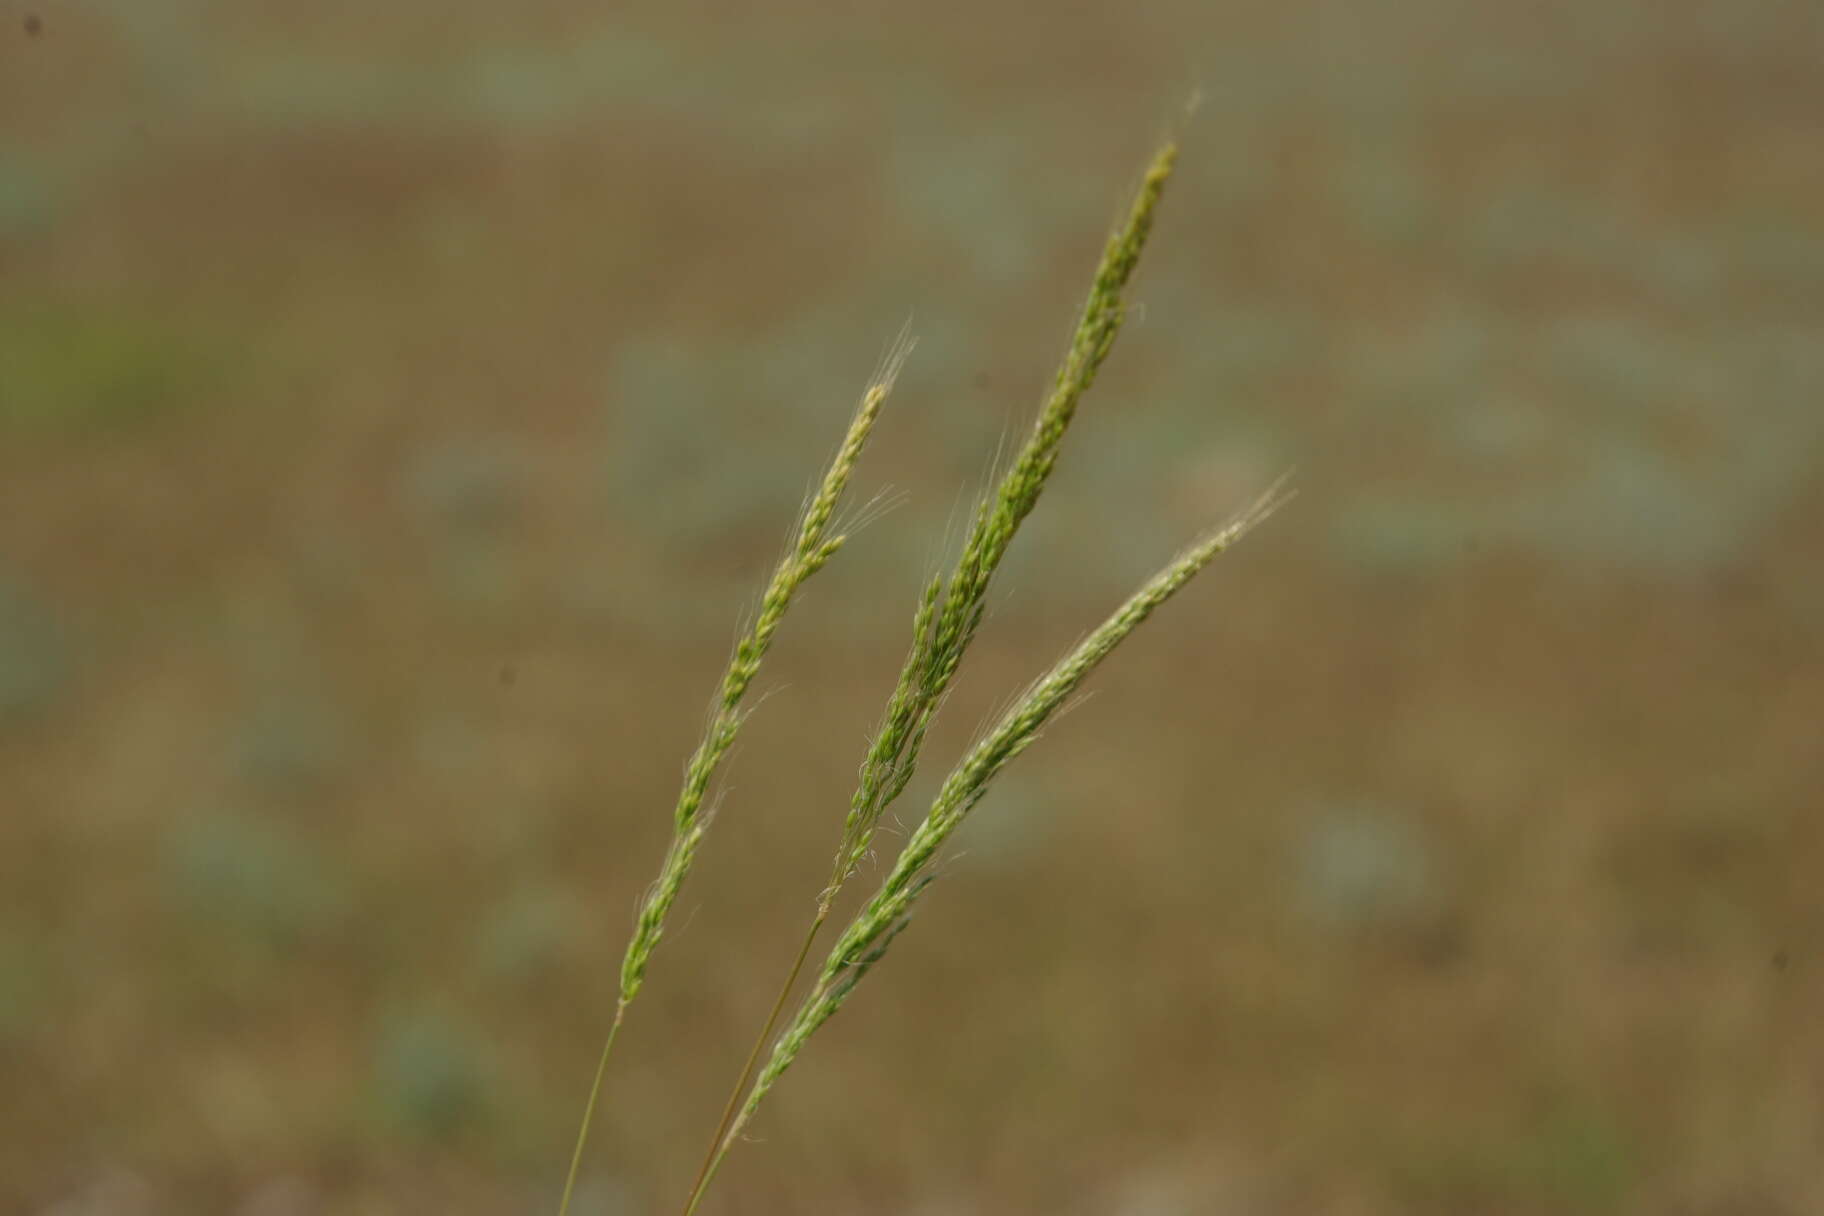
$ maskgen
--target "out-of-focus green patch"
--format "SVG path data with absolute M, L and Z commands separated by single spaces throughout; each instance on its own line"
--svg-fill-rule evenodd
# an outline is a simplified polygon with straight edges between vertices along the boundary
M 199 401 L 218 386 L 225 366 L 222 353 L 197 336 L 147 315 L 34 306 L 16 299 L 0 316 L 0 427 L 110 427 L 143 421 Z
M 10 157 L 0 163 L 0 238 L 14 237 L 23 232 L 42 226 L 51 215 L 55 191 L 42 171 L 20 159 Z
M 1454 556 L 1453 533 L 1528 545 L 1570 560 L 1676 573 L 1702 571 L 1739 553 L 1804 484 L 1811 471 L 1807 455 L 1824 436 L 1824 414 L 1815 407 L 1815 386 L 1824 368 L 1818 345 L 1785 326 L 1738 332 L 1715 326 L 1657 324 L 1613 311 L 1571 312 L 1535 327 L 1506 327 L 1490 316 L 1443 314 L 1409 334 L 1360 345 L 1350 372 L 1369 405 L 1347 420 L 1365 432 L 1397 427 L 1397 446 L 1377 434 L 1377 448 L 1399 452 L 1400 464 L 1357 491 L 1331 523 L 1338 557 L 1367 566 L 1435 566 Z
M 1411 819 L 1375 807 L 1325 807 L 1299 834 L 1294 862 L 1296 884 L 1307 916 L 1325 929 L 1340 932 L 1413 921 L 1437 904 L 1442 877 L 1436 848 Z
M 1387 497 L 1361 500 L 1351 505 L 1334 523 L 1333 542 L 1338 557 L 1370 572 L 1423 572 L 1435 569 L 1461 554 L 1465 541 L 1473 533 L 1473 523 L 1443 500 L 1429 503 L 1416 498 L 1402 499 Z
M 561 892 L 540 886 L 528 886 L 507 896 L 487 913 L 480 927 L 474 954 L 476 968 L 490 980 L 507 984 L 522 983 L 549 972 L 581 937 L 581 915 L 575 903 Z
M 634 101 L 647 106 L 688 108 L 702 88 L 676 50 L 629 30 L 611 29 L 586 36 L 560 49 L 503 46 L 477 47 L 465 55 L 440 62 L 405 66 L 366 58 L 322 55 L 287 57 L 246 57 L 221 63 L 220 96 L 232 97 L 238 110 L 255 113 L 266 122 L 372 120 L 434 124 L 482 123 L 525 127 L 571 120 L 596 108 Z
M 1464 1139 L 1398 1151 L 1391 1178 L 1406 1202 L 1474 1211 L 1503 1202 L 1545 1206 L 1539 1209 L 1589 1214 L 1619 1211 L 1637 1179 L 1636 1157 L 1619 1128 L 1599 1113 L 1585 1108 L 1565 1108 L 1553 1111 L 1521 1134 L 1507 1139 Z
M 1435 229 L 1437 204 L 1433 188 L 1418 167 L 1416 154 L 1399 139 L 1384 137 L 1348 148 L 1337 161 L 1330 186 L 1351 222 L 1374 242 L 1390 246 L 1416 245 Z
M 493 1104 L 493 1088 L 481 1040 L 445 1015 L 429 1010 L 396 1011 L 384 1019 L 375 1048 L 371 1095 L 390 1127 L 412 1138 L 447 1141 L 482 1122 Z
M 41 711 L 66 683 L 70 666 L 61 630 L 45 605 L 28 588 L 0 573 L 0 723 Z
M 491 612 L 511 608 L 524 585 L 522 552 L 515 542 L 515 524 L 528 493 L 527 464 L 506 437 L 452 436 L 429 441 L 414 455 L 400 486 L 407 507 L 432 537 L 431 555 L 438 584 L 450 602 L 472 611 Z
M 1814 304 L 1824 297 L 1824 233 L 1815 220 L 1802 221 L 1789 216 L 1765 215 L 1743 221 L 1735 237 L 1742 266 L 1756 277 L 1796 296 L 1806 296 Z
M 908 243 L 962 255 L 954 265 L 968 278 L 950 283 L 945 308 L 977 292 L 1015 284 L 1044 269 L 1046 256 L 1071 247 L 1071 233 L 1107 221 L 1109 200 L 1090 175 L 1064 176 L 1039 172 L 1050 140 L 1058 136 L 1057 113 L 1046 105 L 1028 105 L 1024 110 L 1004 108 L 989 125 L 936 80 L 912 72 L 881 97 L 894 111 L 890 122 L 896 136 L 881 149 L 884 196 L 892 200 L 898 228 Z
M 42 1010 L 48 1001 L 49 969 L 43 947 L 34 941 L 10 931 L 0 931 L 0 1042 L 28 1033 L 39 1020 Z
M 573 1194 L 570 1210 L 575 1216 L 633 1216 L 637 1213 L 649 1210 L 638 1202 L 632 1187 L 611 1176 L 600 1176 L 581 1180 Z
M 656 544 L 669 548 L 722 547 L 767 541 L 793 518 L 810 487 L 815 465 L 802 454 L 815 446 L 815 431 L 848 410 L 866 373 L 850 352 L 825 357 L 825 338 L 810 346 L 788 332 L 730 348 L 707 349 L 671 338 L 629 338 L 617 350 L 610 378 L 609 486 L 627 520 Z
M 335 706 L 326 697 L 295 691 L 287 695 L 268 695 L 244 718 L 236 740 L 238 766 L 247 777 L 274 791 L 318 789 L 333 781 L 348 765 L 350 746 L 347 730 Z
M 1062 820 L 1057 812 L 1063 800 L 1059 791 L 1051 789 L 1043 778 L 1027 775 L 1004 777 L 993 797 L 993 812 L 971 823 L 958 854 L 958 865 L 989 870 L 1019 870 L 1028 866 L 1034 856 L 1043 852 Z
M 209 814 L 184 823 L 172 835 L 166 849 L 166 876 L 173 897 L 192 911 L 198 921 L 246 938 L 277 953 L 332 933 L 342 923 L 349 909 L 348 882 L 335 865 L 304 841 L 280 826 L 244 815 Z
M 513 520 L 526 496 L 527 464 L 509 437 L 463 436 L 434 438 L 415 451 L 404 477 L 403 494 L 415 517 L 429 525 L 460 531 L 483 533 L 498 530 Z
M 1634 1155 L 1618 1127 L 1594 1110 L 1574 1109 L 1553 1113 L 1517 1146 L 1514 1163 L 1521 1179 L 1531 1188 L 1578 1211 L 1616 1211 L 1629 1190 L 1635 1176 Z
M 966 249 L 971 268 L 989 283 L 1004 283 L 1032 273 L 1046 244 L 1024 207 L 1016 175 L 1010 176 L 1006 168 L 1027 151 L 1018 131 L 976 126 L 955 133 L 961 138 L 951 144 L 943 172 L 932 172 L 928 148 L 892 146 L 888 170 L 892 184 L 891 198 L 909 221 Z M 1051 214 L 1043 218 L 1056 224 L 1057 202 L 1048 192 L 1033 195 L 1051 202 Z
M 1633 245 L 1626 223 L 1614 212 L 1546 184 L 1518 183 L 1496 194 L 1485 208 L 1468 222 L 1461 236 L 1464 252 L 1482 269 L 1547 266 L 1616 269 L 1625 264 Z

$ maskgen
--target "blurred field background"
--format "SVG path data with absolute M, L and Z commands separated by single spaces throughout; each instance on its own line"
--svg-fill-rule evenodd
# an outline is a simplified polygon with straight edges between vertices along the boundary
M 1146 627 L 981 809 L 960 856 L 890 960 L 790 1075 L 708 1205 L 717 1213 L 1417 1214 L 1592 1213 L 1784 1216 L 1824 1210 L 1824 572 L 1824 9 L 1809 0 L 1532 2 L 702 3 L 0 1 L 0 1211 L 62 1216 L 491 1214 L 550 1211 L 612 999 L 618 955 L 733 630 L 883 346 L 909 315 L 921 340 L 857 487 L 905 496 L 818 579 L 788 622 L 728 779 L 723 815 L 622 1040 L 579 1209 L 600 1216 L 673 1211 L 822 876 L 865 737 L 903 651 L 914 590 L 1000 441 L 1028 419 L 1066 336 L 1101 239 L 1156 140 L 1195 86 L 1204 100 L 1136 292 L 1142 301 L 1021 544 L 916 796 L 992 710 L 1173 549 L 1290 465 L 1302 496 Z

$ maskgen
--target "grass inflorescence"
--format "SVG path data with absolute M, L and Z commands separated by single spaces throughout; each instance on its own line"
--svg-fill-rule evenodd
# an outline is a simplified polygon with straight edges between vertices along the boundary
M 761 598 L 754 620 L 737 642 L 719 688 L 705 733 L 689 760 L 673 816 L 673 833 L 658 875 L 641 902 L 634 932 L 623 955 L 618 999 L 586 1105 L 559 1210 L 567 1212 L 612 1049 L 629 1005 L 637 997 L 668 917 L 688 875 L 712 817 L 705 803 L 711 779 L 738 735 L 745 716 L 743 702 L 795 593 L 844 545 L 846 533 L 829 534 L 838 507 L 876 421 L 911 345 L 904 335 L 894 345 L 864 393 L 841 446 L 804 511 L 785 556 L 779 562 Z
M 860 768 L 825 886 L 819 891 L 797 952 L 723 1111 L 683 1210 L 695 1213 L 725 1156 L 812 1035 L 840 1008 L 907 925 L 941 850 L 1008 763 L 1026 749 L 1099 663 L 1156 609 L 1285 499 L 1277 484 L 1232 520 L 1180 553 L 1026 690 L 952 769 L 874 893 L 844 927 L 789 1017 L 792 995 L 843 890 L 869 857 L 881 818 L 907 788 L 919 764 L 927 734 L 985 617 L 993 577 L 1052 474 L 1076 409 L 1113 347 L 1127 313 L 1126 293 L 1175 164 L 1178 146 L 1169 140 L 1155 153 L 1122 223 L 1108 240 L 1063 361 L 1026 441 L 975 513 L 952 570 L 925 583 L 913 614 L 911 645 Z M 690 759 L 674 815 L 674 831 L 658 876 L 644 898 L 623 962 L 619 996 L 586 1106 L 560 1210 L 566 1214 L 612 1047 L 712 819 L 704 803 L 714 774 L 745 718 L 742 702 L 795 591 L 833 556 L 847 537 L 832 524 L 858 458 L 911 344 L 901 337 L 864 394 L 847 436 L 807 507 L 724 676 L 704 738 Z

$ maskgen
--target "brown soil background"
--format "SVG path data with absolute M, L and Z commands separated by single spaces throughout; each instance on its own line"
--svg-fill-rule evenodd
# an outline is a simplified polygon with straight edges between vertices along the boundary
M 931 752 L 932 767 L 1150 567 L 1288 465 L 1302 496 L 1149 625 L 983 806 L 916 925 L 795 1070 L 721 1179 L 715 1213 L 1607 1213 L 1774 1216 L 1824 1210 L 1824 574 L 1824 9 L 1810 2 L 1389 3 L 875 4 L 0 3 L 0 1209 L 41 1214 L 548 1212 L 613 994 L 617 957 L 732 631 L 880 349 L 908 316 L 923 340 L 861 476 L 904 497 L 811 587 L 761 680 L 769 695 L 728 769 L 721 819 L 623 1039 L 591 1159 L 589 1213 L 673 1211 L 822 872 L 865 736 L 900 654 L 915 587 L 993 455 L 1039 400 L 1106 224 L 1193 86 L 1204 98 L 1136 293 L 1145 306 L 1088 405 Z

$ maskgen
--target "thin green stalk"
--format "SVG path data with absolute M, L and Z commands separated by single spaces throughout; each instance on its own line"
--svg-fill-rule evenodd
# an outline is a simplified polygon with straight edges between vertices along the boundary
M 559 1216 L 567 1216 L 585 1147 L 614 1042 L 624 1019 L 625 1002 L 617 1002 L 616 1011 L 602 1048 L 580 1126 L 566 1178 L 559 1210 Z
M 700 1199 L 717 1158 L 717 1150 L 735 1117 L 743 1096 L 753 1077 L 772 1034 L 802 971 L 817 937 L 831 910 L 829 901 L 820 904 L 762 1028 L 753 1043 L 740 1075 L 731 1090 L 694 1184 L 685 1216 L 690 1216 Z
M 689 760 L 673 816 L 674 831 L 657 878 L 645 895 L 622 964 L 616 1011 L 588 1098 L 559 1214 L 565 1216 L 614 1039 L 627 1008 L 639 993 L 651 958 L 662 937 L 666 920 L 684 884 L 712 818 L 704 802 L 712 777 L 734 741 L 746 716 L 741 704 L 798 589 L 836 553 L 848 537 L 841 533 L 830 535 L 838 505 L 912 342 L 902 333 L 865 391 L 840 447 L 798 523 L 790 547 L 777 566 L 763 594 L 754 621 L 739 640 L 722 680 L 705 734 Z

